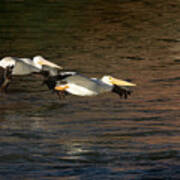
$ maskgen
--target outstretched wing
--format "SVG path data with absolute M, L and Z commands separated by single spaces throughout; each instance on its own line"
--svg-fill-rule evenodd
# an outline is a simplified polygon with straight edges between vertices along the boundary
M 84 75 L 76 74 L 77 75 L 73 75 L 63 79 L 63 81 L 67 82 L 68 83 L 75 84 L 79 86 L 85 87 L 90 90 L 91 90 L 95 91 L 93 90 L 97 89 L 98 84 L 96 82 L 85 76 Z
M 40 72 L 41 71 L 37 68 L 31 65 L 24 62 L 17 58 L 14 59 L 16 59 L 16 63 L 13 69 L 13 70 L 12 74 L 15 75 L 28 75 L 36 72 Z

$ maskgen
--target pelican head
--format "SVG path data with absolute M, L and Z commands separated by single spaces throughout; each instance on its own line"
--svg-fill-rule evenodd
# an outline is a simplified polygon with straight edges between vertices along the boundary
M 45 59 L 41 56 L 35 56 L 33 59 L 33 61 L 37 68 L 42 69 L 42 66 L 48 66 L 53 68 L 62 69 L 62 67 L 61 67 L 56 64 L 49 61 Z
M 3 57 L 5 58 L 1 59 L 0 64 L 1 67 L 5 68 L 9 66 L 15 66 L 15 62 L 16 64 L 15 59 L 16 58 L 10 57 Z
M 101 80 L 102 82 L 112 86 L 112 85 L 123 86 L 135 86 L 137 85 L 126 81 L 115 78 L 111 76 L 103 76 Z

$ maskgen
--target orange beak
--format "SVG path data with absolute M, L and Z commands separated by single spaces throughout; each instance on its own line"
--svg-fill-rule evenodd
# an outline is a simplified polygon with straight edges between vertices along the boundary
M 136 86 L 136 84 L 132 83 L 122 80 L 115 78 L 111 77 L 111 83 L 116 85 L 123 86 Z
M 37 62 L 41 65 L 45 65 L 51 67 L 57 68 L 60 69 L 64 69 L 62 67 L 56 64 L 44 59 L 42 59 Z
M 58 91 L 64 91 L 68 88 L 70 87 L 67 85 L 64 86 L 56 86 L 54 89 Z

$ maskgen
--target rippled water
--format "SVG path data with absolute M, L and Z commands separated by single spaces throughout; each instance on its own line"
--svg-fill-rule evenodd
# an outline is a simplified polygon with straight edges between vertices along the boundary
M 81 0 L 77 1 L 63 0 L 26 1 L 22 0 L 1 0 L 0 9 L 0 56 L 32 57 L 39 54 L 61 65 L 66 69 L 77 70 L 87 75 L 100 77 L 106 73 L 124 79 L 129 79 L 138 85 L 131 97 L 127 100 L 120 99 L 116 94 L 103 94 L 97 97 L 80 97 L 70 96 L 61 101 L 41 83 L 37 77 L 29 77 L 15 78 L 9 89 L 8 95 L 0 95 L 0 179 L 7 179 L 120 179 L 180 179 L 180 126 L 179 83 L 180 77 L 179 73 L 180 63 L 180 1 L 148 0 L 114 0 L 110 1 L 96 0 Z

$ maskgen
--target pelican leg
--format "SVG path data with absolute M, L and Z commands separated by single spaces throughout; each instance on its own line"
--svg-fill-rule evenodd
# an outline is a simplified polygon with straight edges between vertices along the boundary
M 0 91 L 3 92 L 3 86 L 5 79 L 4 73 L 5 75 L 5 69 L 1 67 L 0 68 Z
M 56 91 L 56 93 L 58 96 L 60 100 L 65 99 L 66 95 L 66 92 L 64 91 Z
M 6 94 L 7 92 L 8 94 L 8 89 L 7 91 L 9 84 L 10 84 L 8 80 L 5 80 L 1 86 L 0 90 L 1 92 Z
M 4 93 L 8 93 L 8 88 L 10 83 L 7 83 L 4 87 L 3 89 Z
M 0 91 L 3 93 L 7 93 L 7 89 L 9 85 L 12 78 L 12 74 L 11 76 L 12 71 L 12 67 L 7 67 L 6 69 L 0 68 Z
M 0 94 L 3 94 L 4 92 L 4 90 L 1 86 L 0 90 Z
M 0 94 L 4 96 L 5 95 L 7 94 L 7 88 L 8 84 L 4 84 L 3 82 L 3 84 L 0 88 Z

